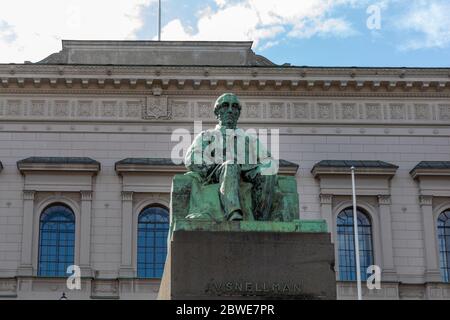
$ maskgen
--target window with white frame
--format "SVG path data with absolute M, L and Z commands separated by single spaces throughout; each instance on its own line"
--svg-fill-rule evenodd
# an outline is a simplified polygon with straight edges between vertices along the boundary
M 437 225 L 437 230 L 439 247 L 440 265 L 440 269 L 443 282 L 449 282 L 450 272 L 450 208 L 440 214 L 438 218 Z
M 137 274 L 138 278 L 161 278 L 162 275 L 167 254 L 167 240 L 169 228 L 169 210 L 165 207 L 161 205 L 150 205 L 143 209 L 138 216 L 137 258 Z
M 75 232 L 75 216 L 72 210 L 66 205 L 59 203 L 55 203 L 46 207 L 40 216 L 39 227 L 39 242 L 38 265 L 38 276 L 51 277 L 62 277 L 66 276 L 67 267 L 74 264 Z
M 356 269 L 355 246 L 354 231 L 353 212 L 353 208 L 350 207 L 343 210 L 337 215 L 337 232 L 338 258 L 339 264 L 338 268 L 339 272 L 339 280 L 346 281 L 351 281 L 356 280 Z M 361 279 L 366 281 L 367 277 L 366 269 L 367 271 L 368 266 L 373 265 L 373 252 L 372 229 L 372 224 L 370 218 L 365 212 L 358 208 L 357 213 L 359 244 Z

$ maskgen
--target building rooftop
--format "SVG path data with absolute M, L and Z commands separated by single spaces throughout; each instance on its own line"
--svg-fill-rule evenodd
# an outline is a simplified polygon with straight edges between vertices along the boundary
M 98 65 L 159 65 L 164 66 L 168 65 L 217 66 L 272 66 L 276 65 L 264 57 L 254 53 L 251 48 L 253 42 L 249 41 L 113 41 L 91 40 L 62 40 L 62 50 L 47 57 L 36 64 L 75 64 Z
M 27 163 L 32 163 L 37 164 L 35 163 L 44 164 L 100 164 L 97 161 L 87 157 L 30 157 L 25 159 L 18 161 L 18 164 Z
M 381 161 L 373 160 L 323 160 L 316 164 L 315 164 L 314 168 L 319 167 L 323 167 L 346 168 L 351 168 L 352 166 L 356 168 L 399 168 L 396 165 Z
M 422 161 L 415 166 L 413 170 L 422 169 L 450 169 L 450 161 Z

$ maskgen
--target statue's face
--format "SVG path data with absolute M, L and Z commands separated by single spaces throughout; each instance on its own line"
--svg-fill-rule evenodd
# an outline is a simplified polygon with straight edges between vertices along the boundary
M 219 121 L 220 126 L 224 127 L 228 129 L 235 129 L 240 115 L 240 111 L 241 107 L 238 99 L 235 95 L 230 94 L 226 95 L 220 96 L 217 102 L 218 103 L 218 107 L 215 111 L 217 117 Z

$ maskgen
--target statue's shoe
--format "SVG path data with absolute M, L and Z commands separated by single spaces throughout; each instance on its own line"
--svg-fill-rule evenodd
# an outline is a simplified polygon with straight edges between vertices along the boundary
M 241 213 L 237 211 L 233 212 L 233 213 L 229 219 L 229 221 L 239 221 L 243 220 L 243 217 Z
M 187 219 L 192 219 L 207 220 L 211 220 L 211 218 L 208 214 L 204 213 L 190 213 L 184 218 Z

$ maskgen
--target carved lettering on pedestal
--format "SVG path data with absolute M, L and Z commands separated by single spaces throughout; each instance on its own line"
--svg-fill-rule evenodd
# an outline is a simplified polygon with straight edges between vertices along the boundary
M 301 283 L 292 283 L 270 282 L 263 282 L 241 281 L 229 281 L 225 282 L 211 282 L 207 284 L 206 292 L 213 294 L 230 295 L 239 295 L 243 294 L 260 295 L 301 295 L 303 292 Z

